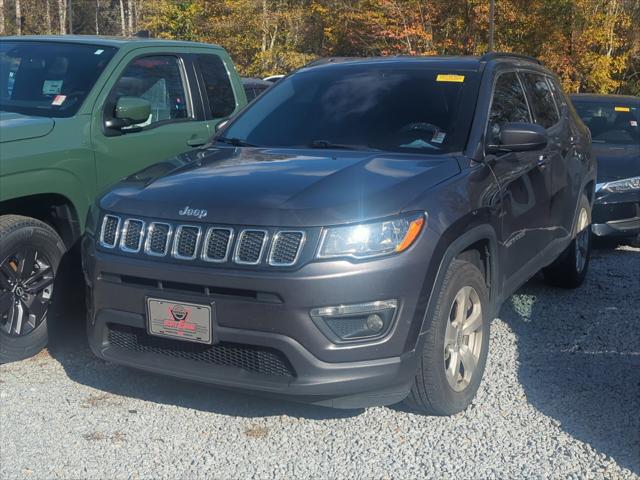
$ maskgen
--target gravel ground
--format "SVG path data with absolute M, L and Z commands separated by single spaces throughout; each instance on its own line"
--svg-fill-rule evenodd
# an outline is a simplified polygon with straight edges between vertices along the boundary
M 32 359 L 0 367 L 0 478 L 52 479 L 57 478 L 406 478 L 640 478 L 640 249 L 624 246 L 595 250 L 587 285 L 575 291 L 550 290 L 538 278 L 531 281 L 507 302 L 493 325 L 488 367 L 476 401 L 467 411 L 452 418 L 422 417 L 397 407 L 342 411 L 263 399 L 137 372 L 94 359 L 83 338 L 81 284 L 64 297 L 65 310 L 57 313 L 50 349 Z

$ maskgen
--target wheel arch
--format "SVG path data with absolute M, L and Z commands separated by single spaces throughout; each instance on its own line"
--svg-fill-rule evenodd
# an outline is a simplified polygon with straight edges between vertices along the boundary
M 498 258 L 498 237 L 492 225 L 485 223 L 471 226 L 459 234 L 457 225 L 450 227 L 441 237 L 435 249 L 431 263 L 436 273 L 427 273 L 423 289 L 426 293 L 428 284 L 432 281 L 432 287 L 422 300 L 421 320 L 414 323 L 420 327 L 407 338 L 415 341 L 415 345 L 407 345 L 407 351 L 419 346 L 420 338 L 427 328 L 427 319 L 432 315 L 435 308 L 437 293 L 442 286 L 447 269 L 452 260 L 461 256 L 465 258 L 479 257 L 480 261 L 485 269 L 485 278 L 488 283 L 490 298 L 489 314 L 494 317 L 497 313 L 501 281 Z M 456 222 L 456 225 L 463 222 Z
M 70 198 L 60 193 L 39 193 L 30 195 L 8 199 L 0 202 L 0 215 L 14 214 L 34 218 L 50 225 L 61 237 L 67 249 L 71 248 L 81 234 L 81 223 L 76 209 L 74 204 Z

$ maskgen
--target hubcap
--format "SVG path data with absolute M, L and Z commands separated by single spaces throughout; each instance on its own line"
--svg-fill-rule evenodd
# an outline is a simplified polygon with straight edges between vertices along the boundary
M 0 264 L 0 330 L 9 335 L 18 336 L 27 334 L 34 330 L 46 317 L 53 289 L 54 273 L 50 263 L 45 256 L 32 247 L 26 246 L 7 256 Z
M 483 325 L 482 306 L 477 292 L 473 287 L 465 286 L 456 295 L 450 310 L 445 332 L 444 349 L 444 367 L 447 380 L 452 389 L 456 391 L 462 391 L 468 386 L 477 367 L 482 347 L 483 335 Z
M 588 252 L 590 230 L 588 227 L 588 214 L 586 209 L 582 209 L 579 218 L 579 232 L 576 237 L 575 259 L 577 272 L 582 272 L 586 264 Z

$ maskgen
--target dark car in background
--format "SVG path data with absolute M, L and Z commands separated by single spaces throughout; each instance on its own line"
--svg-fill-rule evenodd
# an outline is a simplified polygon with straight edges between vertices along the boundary
M 105 360 L 150 371 L 228 387 L 243 388 L 333 407 L 350 408 L 406 402 L 421 412 L 448 416 L 469 406 L 480 384 L 488 353 L 491 322 L 505 299 L 542 268 L 548 282 L 567 288 L 579 287 L 586 275 L 590 250 L 590 219 L 596 173 L 588 131 L 561 90 L 557 78 L 533 59 L 492 53 L 483 57 L 395 57 L 315 62 L 278 82 L 217 132 L 210 145 L 175 160 L 173 172 L 144 171 L 130 177 L 102 197 L 92 211 L 83 245 L 83 264 L 89 291 L 88 340 L 94 353 Z
M 241 77 L 241 81 L 244 89 L 247 100 L 247 102 L 251 102 L 253 100 L 261 94 L 266 90 L 273 86 L 273 83 L 268 81 L 262 80 L 258 78 L 245 77 Z
M 593 220 L 592 231 L 599 236 L 621 236 L 637 238 L 640 234 L 640 98 L 634 96 L 579 94 L 570 97 L 578 113 L 591 132 L 592 140 L 592 147 L 598 163 L 598 178 L 596 188 L 596 197 L 593 209 Z

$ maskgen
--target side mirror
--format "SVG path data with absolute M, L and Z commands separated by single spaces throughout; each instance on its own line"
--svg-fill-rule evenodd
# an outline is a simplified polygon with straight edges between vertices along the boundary
M 106 122 L 107 128 L 121 129 L 125 127 L 145 122 L 149 117 L 151 113 L 151 105 L 149 101 L 142 98 L 125 96 L 118 99 L 115 107 L 114 118 Z
M 215 132 L 219 131 L 221 129 L 230 121 L 229 117 L 218 122 L 215 126 Z
M 117 102 L 115 109 L 115 117 L 119 119 L 126 120 L 133 124 L 142 123 L 147 120 L 151 113 L 151 105 L 149 101 L 138 97 L 120 97 Z
M 488 145 L 486 149 L 487 153 L 492 153 L 519 152 L 543 149 L 548 144 L 548 136 L 545 129 L 538 125 L 530 123 L 505 123 L 500 130 L 498 145 Z

